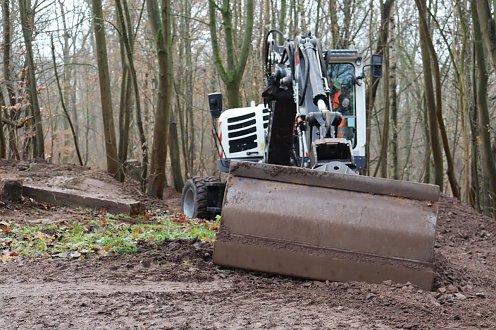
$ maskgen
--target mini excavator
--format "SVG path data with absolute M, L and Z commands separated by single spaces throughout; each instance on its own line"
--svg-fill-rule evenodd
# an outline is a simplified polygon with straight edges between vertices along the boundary
M 373 77 L 382 77 L 382 56 L 373 54 L 368 65 L 356 50 L 323 50 L 320 41 L 310 34 L 288 39 L 280 46 L 276 41 L 282 32 L 272 30 L 265 36 L 265 87 L 262 94 L 264 105 L 222 110 L 222 95 L 216 92 L 209 95 L 210 111 L 215 122 L 214 133 L 219 152 L 218 169 L 229 174 L 225 182 L 212 178 L 192 177 L 186 183 L 182 197 L 182 210 L 188 217 L 209 218 L 221 214 L 221 226 L 215 242 L 213 261 L 217 265 L 319 280 L 381 282 L 390 280 L 401 283 L 409 282 L 427 290 L 432 288 L 434 277 L 434 243 L 440 190 L 439 186 L 365 176 L 366 117 L 365 68 L 369 68 Z

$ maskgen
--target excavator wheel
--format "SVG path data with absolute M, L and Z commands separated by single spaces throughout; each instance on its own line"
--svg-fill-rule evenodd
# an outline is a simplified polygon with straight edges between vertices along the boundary
M 205 219 L 209 220 L 213 218 L 213 213 L 207 210 L 207 182 L 216 182 L 220 180 L 212 177 L 208 177 L 202 178 L 203 177 L 194 176 L 187 180 L 182 191 L 181 208 L 182 213 L 191 218 L 196 218 Z

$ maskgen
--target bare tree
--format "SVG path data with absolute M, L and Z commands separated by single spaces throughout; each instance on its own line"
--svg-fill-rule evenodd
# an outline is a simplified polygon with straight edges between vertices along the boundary
M 209 14 L 209 23 L 211 38 L 211 42 L 215 65 L 226 87 L 226 91 L 229 107 L 234 108 L 241 106 L 240 87 L 241 81 L 250 52 L 250 47 L 252 40 L 252 36 L 254 17 L 254 0 L 246 0 L 245 5 L 245 14 L 244 12 L 245 22 L 243 32 L 243 40 L 239 48 L 239 52 L 236 52 L 235 27 L 233 23 L 231 0 L 222 0 L 222 4 L 219 5 L 215 0 L 208 0 Z M 221 13 L 226 53 L 225 51 L 227 66 L 223 64 L 219 42 L 217 20 L 217 11 Z
M 157 0 L 147 0 L 147 5 L 149 20 L 153 33 L 156 37 L 156 43 L 157 57 L 159 65 L 159 74 L 158 101 L 155 118 L 154 136 L 151 157 L 151 164 L 148 185 L 148 194 L 162 199 L 165 186 L 165 171 L 168 141 L 169 135 L 169 123 L 172 105 L 172 82 L 171 39 L 171 4 L 169 0 L 162 0 L 162 7 L 160 12 Z
M 481 17 L 480 11 L 483 11 L 485 7 L 478 7 L 473 1 L 472 6 L 472 15 L 474 34 L 474 46 L 478 72 L 478 78 L 476 91 L 479 133 L 482 163 L 482 169 L 484 177 L 488 178 L 489 194 L 490 192 L 489 200 L 492 201 L 494 207 L 494 198 L 496 198 L 496 168 L 490 142 L 490 120 L 488 108 L 488 74 L 486 66 L 486 61 L 483 43 L 483 39 L 487 38 L 489 31 L 485 30 L 486 26 L 480 23 L 479 17 Z M 496 217 L 495 209 L 489 210 L 489 204 L 486 208 L 486 213 L 491 214 Z
M 6 107 L 5 113 L 5 119 L 14 120 L 14 111 L 8 111 L 8 109 L 12 109 L 16 103 L 13 85 L 11 67 L 11 44 L 12 40 L 10 10 L 10 0 L 2 0 L 3 32 L 3 70 L 5 85 L 5 93 L 2 91 L 4 102 Z M 20 155 L 18 149 L 16 140 L 15 127 L 14 125 L 8 125 L 8 143 L 10 152 L 14 158 L 20 160 Z
M 397 28 L 395 23 L 396 15 L 389 20 L 391 39 L 390 43 L 391 45 L 388 50 L 389 72 L 389 86 L 391 123 L 391 156 L 392 178 L 397 180 L 400 178 L 399 153 L 399 128 L 398 107 L 397 74 Z
M 435 179 L 437 184 L 443 189 L 443 164 L 442 155 L 438 155 L 436 150 L 438 149 L 439 145 L 438 135 L 437 131 L 440 130 L 442 144 L 446 158 L 447 164 L 447 173 L 453 195 L 460 200 L 459 188 L 454 171 L 453 158 L 452 158 L 443 117 L 442 108 L 441 80 L 438 60 L 431 37 L 430 36 L 428 26 L 426 19 L 428 11 L 424 0 L 416 0 L 420 19 L 422 56 L 424 64 L 424 81 L 426 81 L 426 95 L 430 113 L 434 111 L 435 121 L 430 117 L 431 140 L 433 151 L 433 155 L 435 162 L 435 168 L 436 174 Z M 432 87 L 432 78 L 435 83 L 435 89 L 427 90 L 427 83 Z M 433 76 L 429 76 L 428 72 L 432 72 Z M 437 125 L 433 124 L 437 121 Z
M 380 38 L 377 46 L 376 53 L 386 57 L 385 66 L 386 64 L 386 72 L 388 72 L 389 64 L 387 53 L 389 34 L 389 23 L 393 12 L 394 0 L 388 0 L 383 3 L 381 1 L 381 23 Z M 386 94 L 384 97 L 386 100 L 383 128 L 380 140 L 380 148 L 378 164 L 374 173 L 374 176 L 376 176 L 383 163 L 387 164 L 387 148 L 389 140 L 389 111 L 388 94 L 389 92 L 388 85 L 389 78 L 386 74 L 384 85 L 384 90 Z M 369 130 L 367 132 L 367 140 L 370 141 L 370 130 L 372 113 L 379 85 L 379 78 L 372 77 L 370 90 L 368 96 L 367 104 L 368 108 L 368 114 L 367 118 Z M 370 159 L 370 151 L 367 145 L 367 159 Z M 381 173 L 385 178 L 386 174 L 384 168 L 384 165 Z
M 26 58 L 28 73 L 28 89 L 29 93 L 31 114 L 34 120 L 35 134 L 33 138 L 33 157 L 44 159 L 44 138 L 41 114 L 38 97 L 38 93 L 36 77 L 36 68 L 34 60 L 32 42 L 34 25 L 34 12 L 30 0 L 19 0 L 19 11 L 26 51 Z
M 121 30 L 121 38 L 124 50 L 125 58 L 126 62 L 123 61 L 123 65 L 127 66 L 133 89 L 136 111 L 136 120 L 140 139 L 142 154 L 142 169 L 143 169 L 141 181 L 143 190 L 145 190 L 148 167 L 148 152 L 147 143 L 142 120 L 140 97 L 139 88 L 133 52 L 134 40 L 133 33 L 131 29 L 131 22 L 126 1 L 123 5 L 120 0 L 116 0 L 116 6 L 119 23 Z M 127 141 L 122 141 L 123 148 L 120 150 L 121 162 L 124 162 L 127 157 Z M 124 136 L 123 139 L 128 139 L 129 133 L 129 112 L 127 115 L 127 121 L 122 130 Z M 126 86 L 126 96 L 127 94 L 127 90 L 128 86 Z
M 169 126 L 169 146 L 171 161 L 171 167 L 174 187 L 177 192 L 181 192 L 183 188 L 184 184 L 184 180 L 182 174 L 180 159 L 179 140 L 177 126 L 177 122 L 173 113 Z
M 424 24 L 420 24 L 420 40 L 422 52 L 424 86 L 424 90 L 426 101 L 428 117 L 430 140 L 432 151 L 432 155 L 434 159 L 435 176 L 434 177 L 435 183 L 443 189 L 443 180 L 444 176 L 442 152 L 440 147 L 439 134 L 436 113 L 435 115 L 436 107 L 436 100 L 435 96 L 433 78 L 431 74 L 433 72 L 431 56 L 428 44 L 430 37 L 428 27 Z M 425 4 L 416 3 L 419 8 L 419 15 L 425 15 L 425 12 L 420 12 Z
M 0 158 L 6 158 L 6 145 L 4 132 L 3 125 L 2 116 L 2 112 L 0 109 Z M 0 107 L 4 107 L 6 103 L 5 101 L 2 93 L 0 93 Z
M 104 130 L 107 165 L 107 171 L 117 177 L 122 169 L 119 165 L 117 150 L 115 129 L 113 117 L 111 90 L 109 70 L 108 66 L 107 45 L 101 0 L 92 0 L 93 20 L 98 67 L 98 72 L 100 84 L 100 92 Z
M 197 145 L 193 107 L 194 93 L 192 92 L 194 87 L 193 82 L 194 76 L 192 36 L 192 5 L 191 0 L 181 1 L 179 10 L 180 16 L 176 21 L 178 34 L 177 43 L 178 49 L 177 60 L 175 69 L 176 75 L 182 77 L 182 79 L 174 81 L 176 96 L 176 113 L 181 129 L 181 135 L 182 153 L 184 160 L 185 173 L 197 173 L 194 167 L 195 151 Z M 175 138 L 169 142 L 171 143 L 179 142 Z M 170 147 L 175 149 L 175 146 Z
M 62 108 L 66 117 L 66 119 L 71 130 L 72 136 L 78 159 L 80 165 L 83 166 L 83 162 L 80 151 L 76 132 L 71 118 L 68 110 L 65 103 L 63 91 L 61 86 L 60 81 L 58 74 L 55 52 L 55 48 L 53 40 L 53 35 L 51 38 L 52 62 L 53 60 L 54 72 L 56 81 Z

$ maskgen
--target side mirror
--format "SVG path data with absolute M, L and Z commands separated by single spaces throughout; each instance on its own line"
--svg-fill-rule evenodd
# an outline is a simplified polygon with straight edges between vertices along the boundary
M 383 76 L 382 67 L 383 59 L 382 55 L 378 54 L 373 54 L 372 57 L 371 62 L 372 76 L 375 78 L 380 78 Z
M 210 111 L 211 116 L 213 120 L 219 118 L 222 111 L 222 94 L 219 92 L 214 92 L 216 93 L 211 93 L 208 95 Z

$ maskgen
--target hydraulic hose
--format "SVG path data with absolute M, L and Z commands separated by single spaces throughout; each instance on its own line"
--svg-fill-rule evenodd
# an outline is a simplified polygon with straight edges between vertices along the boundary
M 269 44 L 268 40 L 269 36 L 273 33 L 276 33 L 283 37 L 284 37 L 284 35 L 280 30 L 274 29 L 270 29 L 272 30 L 269 30 L 265 37 L 265 44 L 264 55 L 265 61 L 264 65 L 265 69 L 265 73 L 266 77 L 269 77 L 271 74 L 271 70 L 269 58 Z

